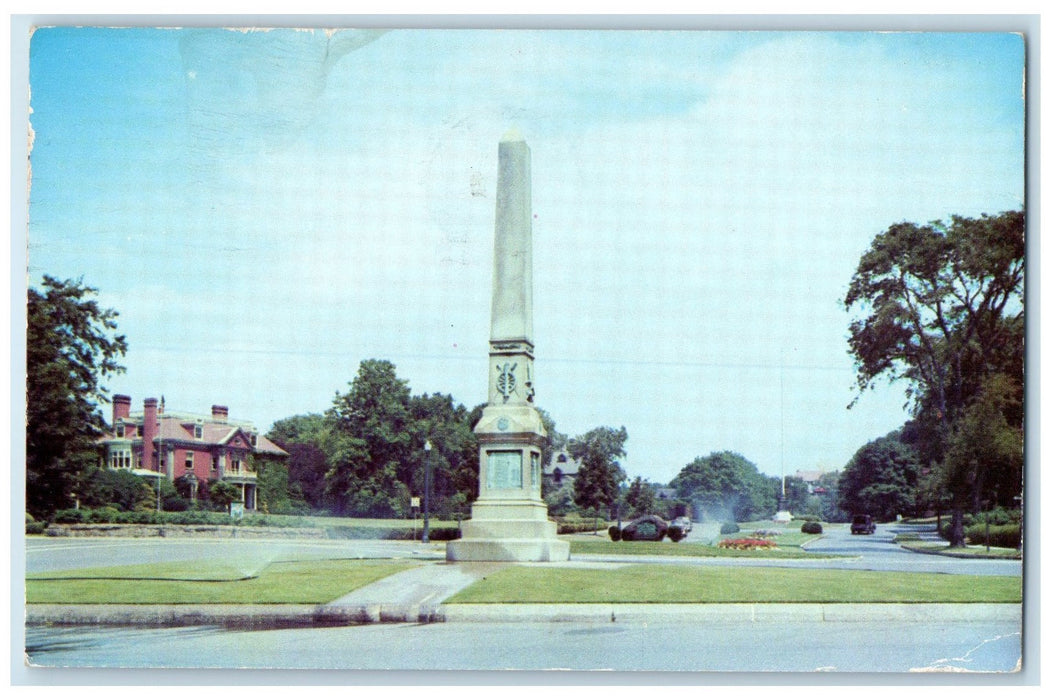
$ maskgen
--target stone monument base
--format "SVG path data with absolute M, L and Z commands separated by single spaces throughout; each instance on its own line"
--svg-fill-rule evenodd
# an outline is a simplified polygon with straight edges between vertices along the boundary
M 472 507 L 472 519 L 462 524 L 462 537 L 447 544 L 447 561 L 482 561 L 537 562 L 568 561 L 569 557 L 569 542 L 557 539 L 557 525 L 547 519 L 547 507 L 542 501 L 522 500 L 479 500 Z

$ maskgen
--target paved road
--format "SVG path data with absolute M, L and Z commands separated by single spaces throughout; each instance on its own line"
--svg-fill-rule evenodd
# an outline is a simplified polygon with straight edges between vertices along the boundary
M 244 562 L 246 567 L 260 566 L 283 558 L 318 557 L 444 559 L 444 543 L 430 543 L 371 540 L 259 540 L 149 538 L 33 538 L 26 539 L 26 573 L 34 573 L 95 566 L 180 561 L 207 558 L 219 558 Z M 1022 575 L 1022 562 L 1015 560 L 976 560 L 921 554 L 904 550 L 892 543 L 897 525 L 879 525 L 874 535 L 852 536 L 846 528 L 830 527 L 822 538 L 806 546 L 810 552 L 840 555 L 843 559 L 790 560 L 778 559 L 652 557 L 605 555 L 574 555 L 574 561 L 612 561 L 651 562 L 704 566 L 769 566 L 799 568 L 826 568 L 984 575 Z
M 210 627 L 166 629 L 58 628 L 28 628 L 26 649 L 32 663 L 45 666 L 152 668 L 248 668 L 386 670 L 514 670 L 727 671 L 744 672 L 775 671 L 877 672 L 944 671 L 1009 672 L 1017 668 L 1022 654 L 1018 624 L 986 622 L 866 622 L 860 623 L 721 622 L 704 625 L 684 625 L 680 623 L 599 624 L 491 623 L 396 624 L 333 628 L 233 631 Z
M 444 543 L 422 544 L 418 542 L 371 540 L 277 540 L 184 538 L 64 538 L 30 537 L 26 539 L 26 574 L 101 566 L 188 561 L 198 559 L 216 559 L 235 560 L 248 566 L 264 564 L 286 558 L 320 557 L 329 558 L 391 558 L 444 559 Z

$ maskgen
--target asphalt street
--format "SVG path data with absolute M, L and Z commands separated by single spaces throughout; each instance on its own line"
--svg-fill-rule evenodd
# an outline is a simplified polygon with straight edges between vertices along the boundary
M 444 543 L 430 543 L 372 540 L 286 540 L 139 538 L 59 538 L 34 537 L 26 539 L 26 574 L 88 567 L 219 558 L 239 561 L 250 567 L 286 558 L 314 557 L 337 558 L 404 558 L 444 560 Z M 879 525 L 874 535 L 850 535 L 846 528 L 832 527 L 819 539 L 806 546 L 808 551 L 839 556 L 843 558 L 798 560 L 776 559 L 649 557 L 619 555 L 573 555 L 575 561 L 607 561 L 656 562 L 698 566 L 761 566 L 850 569 L 984 575 L 1022 575 L 1022 561 L 967 559 L 915 553 L 903 549 L 892 542 L 897 524 Z

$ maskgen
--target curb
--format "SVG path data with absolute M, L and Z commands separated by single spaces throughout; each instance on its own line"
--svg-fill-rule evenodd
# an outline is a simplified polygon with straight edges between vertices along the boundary
M 940 550 L 924 549 L 926 548 L 910 546 L 904 543 L 897 543 L 901 548 L 912 552 L 959 559 L 978 560 L 1009 561 L 1022 561 L 1024 557 L 1020 554 L 1017 556 L 998 556 L 986 555 L 980 552 L 968 553 L 962 553 Z
M 166 627 L 208 625 L 219 625 L 239 628 L 301 626 L 340 626 L 362 624 L 415 622 L 426 623 L 444 621 L 438 606 L 416 605 L 384 605 L 376 604 L 352 606 L 310 605 L 139 605 L 126 606 L 106 605 L 49 605 L 35 604 L 26 606 L 25 625 L 74 625 L 155 626 Z
M 101 605 L 26 605 L 26 625 L 92 625 L 171 626 L 218 625 L 242 628 L 296 626 L 339 626 L 392 623 L 486 622 L 491 623 L 617 623 L 690 622 L 725 623 L 801 622 L 910 622 L 981 621 L 1022 623 L 1022 604 L 950 603 L 780 604 L 728 603 L 722 604 L 533 604 L 367 605 L 345 606 L 317 605 L 147 605 L 125 606 Z

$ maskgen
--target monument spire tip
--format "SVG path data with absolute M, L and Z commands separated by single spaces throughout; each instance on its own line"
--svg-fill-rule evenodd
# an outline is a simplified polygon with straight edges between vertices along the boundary
M 507 130 L 501 139 L 501 142 L 519 142 L 524 141 L 524 138 L 517 128 L 513 126 Z

